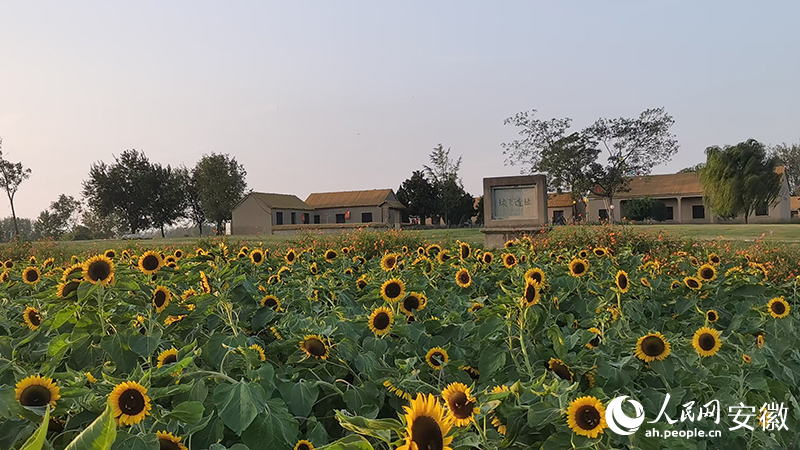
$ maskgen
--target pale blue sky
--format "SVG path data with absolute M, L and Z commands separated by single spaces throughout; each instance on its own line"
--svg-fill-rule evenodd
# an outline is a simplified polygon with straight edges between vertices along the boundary
M 22 185 L 16 201 L 19 216 L 34 217 L 62 192 L 77 195 L 93 161 L 106 160 L 128 148 L 143 149 L 152 161 L 192 166 L 203 153 L 227 151 L 246 166 L 248 186 L 259 191 L 292 193 L 304 198 L 312 191 L 395 188 L 426 161 L 431 148 L 439 142 L 464 158 L 462 174 L 466 190 L 479 196 L 484 176 L 515 175 L 519 169 L 505 166 L 500 143 L 516 138 L 516 130 L 503 124 L 503 119 L 525 109 L 538 109 L 542 117 L 571 116 L 580 128 L 600 117 L 633 116 L 647 108 L 664 106 L 676 121 L 674 129 L 682 148 L 671 164 L 655 169 L 661 174 L 702 161 L 705 146 L 731 144 L 752 137 L 768 143 L 800 140 L 800 2 L 706 1 L 643 2 L 639 1 L 501 2 L 448 1 L 430 2 L 259 2 L 254 1 L 0 2 L 0 131 L 6 156 L 33 168 L 33 177 Z M 1 202 L 0 216 L 11 214 L 6 201 Z

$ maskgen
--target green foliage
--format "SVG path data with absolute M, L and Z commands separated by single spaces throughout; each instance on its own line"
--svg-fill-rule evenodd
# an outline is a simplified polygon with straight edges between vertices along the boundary
M 756 140 L 751 139 L 733 146 L 727 146 L 723 149 L 715 146 L 706 149 L 707 163 L 700 176 L 704 189 L 704 200 L 716 215 L 729 218 L 744 215 L 745 223 L 759 206 L 773 207 L 777 202 L 781 194 L 781 175 L 775 172 L 778 160 L 773 156 L 768 155 L 765 146 Z
M 629 220 L 638 221 L 642 221 L 650 219 L 661 222 L 665 221 L 667 214 L 666 205 L 661 201 L 647 197 L 643 198 L 635 198 L 626 201 L 623 206 L 623 215 Z
M 414 171 L 411 177 L 403 182 L 397 191 L 397 199 L 407 208 L 403 213 L 404 217 L 408 215 L 421 216 L 421 223 L 424 224 L 426 218 L 436 214 L 436 205 L 435 201 L 436 195 L 435 187 L 426 178 L 422 171 Z
M 775 146 L 770 150 L 771 155 L 775 156 L 782 165 L 786 167 L 786 172 L 792 195 L 800 195 L 800 142 L 790 144 L 782 143 Z
M 14 205 L 14 198 L 19 186 L 22 182 L 30 177 L 31 172 L 31 168 L 26 168 L 19 162 L 13 163 L 5 159 L 2 155 L 2 140 L 0 137 L 0 186 L 6 193 L 10 204 L 14 225 L 15 237 L 20 236 Z

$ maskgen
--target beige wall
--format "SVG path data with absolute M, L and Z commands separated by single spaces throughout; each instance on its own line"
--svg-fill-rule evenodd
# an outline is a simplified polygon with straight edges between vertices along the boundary
M 573 219 L 573 206 L 565 206 L 563 207 L 548 207 L 548 216 L 547 220 L 550 224 L 554 223 L 554 211 L 563 211 L 564 218 L 568 223 L 572 223 Z M 582 202 L 578 202 L 575 206 L 574 210 L 584 220 L 586 219 L 585 209 Z
M 394 226 L 399 226 L 401 218 L 401 214 L 400 210 L 383 207 L 357 207 L 335 208 L 319 208 L 311 213 L 311 224 L 314 225 L 314 215 L 320 215 L 320 224 L 336 224 L 336 214 L 344 214 L 350 210 L 350 219 L 345 220 L 345 224 L 358 224 L 362 223 L 362 213 L 372 213 L 372 223 L 388 223 Z
M 272 225 L 270 209 L 260 202 L 253 196 L 249 196 L 233 210 L 232 215 L 231 234 L 236 235 L 271 235 L 271 227 Z
M 295 213 L 296 217 L 296 224 L 302 224 L 302 214 L 305 213 L 309 214 L 309 224 L 313 219 L 313 211 L 298 210 L 284 209 L 272 209 L 272 226 L 277 226 L 277 213 L 281 211 L 283 218 L 283 225 L 291 225 L 291 213 Z

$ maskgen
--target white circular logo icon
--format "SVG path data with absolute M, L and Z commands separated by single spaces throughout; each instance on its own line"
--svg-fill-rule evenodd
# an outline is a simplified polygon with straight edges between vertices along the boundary
M 643 406 L 639 402 L 632 399 L 627 401 L 633 406 L 635 413 L 635 417 L 629 417 L 622 409 L 623 404 L 629 396 L 621 396 L 613 399 L 607 406 L 605 416 L 608 427 L 614 432 L 620 435 L 630 435 L 636 432 L 644 421 L 644 415 Z

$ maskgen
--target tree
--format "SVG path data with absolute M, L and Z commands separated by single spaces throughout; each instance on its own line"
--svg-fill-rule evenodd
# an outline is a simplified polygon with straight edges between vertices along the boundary
M 70 232 L 75 225 L 77 217 L 80 212 L 80 203 L 71 196 L 61 194 L 56 201 L 52 202 L 47 210 L 42 211 L 34 224 L 34 229 L 35 233 L 38 237 L 57 239 Z
M 471 221 L 471 218 L 476 215 L 475 204 L 475 200 L 473 196 L 467 192 L 459 184 L 451 187 L 453 191 L 458 192 L 458 201 L 454 203 L 450 209 L 445 211 L 445 216 L 449 218 L 449 221 L 446 221 L 447 225 L 461 225 Z M 457 184 L 452 179 L 448 183 Z
M 406 211 L 408 215 L 419 216 L 423 225 L 426 221 L 426 217 L 434 214 L 436 206 L 435 203 L 436 191 L 434 187 L 425 177 L 422 171 L 414 171 L 411 177 L 403 182 L 397 191 L 398 200 L 407 208 Z
M 2 154 L 2 139 L 0 139 L 0 186 L 7 194 L 10 204 L 14 226 L 15 237 L 19 237 L 19 227 L 17 223 L 17 218 L 15 212 L 14 201 L 14 197 L 22 181 L 29 178 L 31 173 L 31 169 L 23 167 L 22 163 L 12 163 L 4 158 Z
M 152 164 L 150 175 L 152 198 L 150 203 L 149 214 L 152 226 L 160 230 L 163 239 L 165 235 L 165 226 L 173 225 L 178 219 L 186 216 L 187 203 L 186 196 L 189 180 L 188 170 L 184 168 L 172 169 L 169 165 L 164 167 L 159 164 Z
M 485 222 L 484 211 L 485 207 L 484 202 L 484 196 L 480 196 L 478 202 L 476 206 L 476 223 L 479 225 L 483 225 Z
M 43 210 L 39 215 L 33 225 L 34 234 L 40 238 L 48 238 L 56 240 L 60 238 L 63 233 L 63 225 L 53 213 L 49 210 Z
M 85 230 L 78 228 L 82 227 L 90 230 L 90 235 L 87 239 L 107 239 L 117 237 L 121 235 L 128 225 L 125 219 L 117 212 L 112 212 L 105 215 L 101 215 L 91 207 L 84 208 L 81 218 L 81 224 L 77 226 L 73 232 L 70 240 L 79 240 Z
M 704 190 L 704 201 L 709 204 L 713 212 L 720 217 L 731 218 L 743 214 L 747 224 L 748 218 L 759 206 L 773 207 L 779 201 L 781 177 L 775 170 L 778 164 L 778 158 L 774 155 L 770 155 L 763 144 L 753 139 L 749 139 L 734 146 L 727 146 L 723 149 L 717 146 L 713 146 L 706 149 L 707 162 L 705 168 L 699 173 Z
M 93 164 L 90 169 L 89 178 L 83 182 L 83 194 L 88 201 L 93 212 L 102 217 L 117 214 L 124 219 L 130 232 L 134 233 L 150 227 L 151 223 L 150 217 L 154 193 L 153 188 L 153 166 L 143 152 L 135 150 L 126 150 L 110 165 L 100 162 Z
M 776 156 L 781 164 L 786 167 L 786 174 L 792 195 L 800 195 L 800 143 L 790 144 L 783 143 L 773 147 L 771 150 L 772 155 Z
M 203 225 L 207 219 L 200 200 L 200 196 L 197 181 L 196 170 L 192 170 L 190 174 L 188 174 L 188 179 L 186 182 L 186 191 L 187 213 L 188 218 L 198 227 L 199 235 L 202 236 L 203 232 Z
M 698 164 L 681 169 L 678 173 L 698 173 L 705 167 L 705 163 L 698 163 Z
M 231 219 L 233 207 L 244 197 L 246 188 L 246 170 L 235 159 L 226 154 L 217 154 L 213 153 L 209 155 L 204 155 L 195 167 L 194 171 L 200 203 L 207 218 L 215 223 L 217 236 L 224 234 L 224 222 Z
M 582 132 L 590 139 L 597 142 L 608 154 L 606 165 L 599 168 L 594 181 L 597 187 L 593 192 L 608 199 L 611 204 L 616 193 L 628 191 L 630 181 L 633 176 L 645 176 L 650 174 L 654 166 L 670 161 L 679 148 L 675 135 L 669 132 L 675 120 L 661 108 L 644 110 L 637 118 L 626 118 L 606 119 L 602 118 Z M 614 221 L 612 209 L 610 220 Z
M 431 166 L 424 166 L 426 176 L 429 178 L 436 191 L 435 199 L 434 218 L 444 217 L 446 224 L 449 224 L 449 213 L 458 206 L 461 201 L 463 187 L 460 179 L 458 175 L 462 158 L 460 157 L 456 160 L 450 159 L 450 149 L 444 150 L 442 144 L 438 144 L 430 154 Z
M 35 237 L 33 222 L 27 218 L 17 218 L 7 217 L 0 220 L 0 240 L 4 242 L 8 242 L 12 240 L 17 236 L 23 240 L 29 240 Z M 14 227 L 20 232 L 17 234 Z

